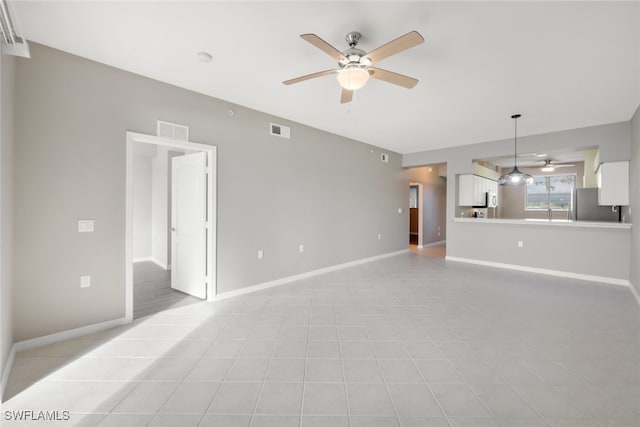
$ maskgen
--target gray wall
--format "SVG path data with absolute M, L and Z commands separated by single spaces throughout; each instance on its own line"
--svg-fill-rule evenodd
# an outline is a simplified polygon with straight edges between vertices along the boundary
M 472 160 L 509 155 L 513 147 L 513 140 L 502 140 L 403 155 L 403 165 L 409 167 L 446 162 L 448 167 L 447 206 L 447 256 L 475 259 L 500 263 L 512 264 L 623 279 L 629 278 L 629 264 L 630 230 L 604 230 L 583 228 L 575 229 L 553 227 L 496 225 L 454 222 L 457 197 L 457 175 L 472 172 Z M 631 127 L 629 122 L 611 124 L 519 138 L 519 149 L 523 152 L 540 152 L 564 149 L 581 149 L 600 146 L 600 161 L 629 160 L 631 153 Z M 517 240 L 523 240 L 526 246 L 517 250 Z M 523 121 L 521 128 L 527 130 Z
M 423 196 L 421 201 L 419 201 L 421 210 L 423 208 L 423 238 L 422 245 L 427 245 L 432 243 L 446 240 L 446 198 L 447 180 L 438 175 L 438 165 L 433 165 L 430 167 L 426 167 L 413 168 L 408 170 L 408 175 L 411 182 L 419 183 L 423 184 Z
M 218 292 L 224 292 L 308 271 L 407 248 L 408 217 L 397 212 L 407 205 L 407 180 L 398 154 L 390 153 L 390 163 L 380 163 L 380 149 L 122 71 L 34 44 L 31 60 L 17 59 L 16 187 L 15 337 L 18 341 L 124 316 L 125 178 L 125 130 L 154 134 L 157 118 L 191 126 L 191 140 L 218 146 L 218 211 L 217 270 Z M 270 121 L 291 126 L 291 141 L 267 135 Z M 97 232 L 80 234 L 75 231 L 77 218 L 95 218 Z M 92 274 L 92 288 L 79 289 L 79 275 Z M 257 260 L 257 249 L 264 249 L 264 259 Z M 305 244 L 305 253 L 298 253 L 298 244 Z
M 471 259 L 545 269 L 625 280 L 629 278 L 630 256 L 629 258 L 630 230 L 586 228 L 563 226 L 503 224 L 481 222 L 475 223 L 455 223 L 455 234 L 450 231 L 447 243 L 447 256 Z M 516 241 L 524 241 L 524 248 L 518 248 Z
M 630 281 L 635 288 L 640 294 L 640 221 L 634 221 L 633 218 L 640 218 L 640 179 L 640 105 L 631 121 L 631 147 L 630 182 L 630 214 L 633 225 L 631 236 L 631 260 Z
M 0 376 L 1 378 L 10 353 L 13 342 L 13 327 L 12 316 L 13 312 L 12 293 L 13 279 L 12 275 L 13 233 L 13 168 L 12 155 L 14 140 L 14 122 L 13 107 L 15 96 L 15 78 L 14 57 L 0 54 L 0 97 L 1 101 L 0 112 L 0 261 Z M 0 388 L 0 403 L 2 400 L 2 392 Z

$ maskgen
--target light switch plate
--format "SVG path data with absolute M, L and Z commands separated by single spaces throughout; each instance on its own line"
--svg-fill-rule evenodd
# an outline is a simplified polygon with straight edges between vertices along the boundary
M 83 288 L 87 288 L 91 286 L 91 276 L 89 275 L 82 275 L 84 276 L 80 276 L 80 287 Z
M 94 220 L 79 220 L 78 223 L 78 232 L 94 232 Z

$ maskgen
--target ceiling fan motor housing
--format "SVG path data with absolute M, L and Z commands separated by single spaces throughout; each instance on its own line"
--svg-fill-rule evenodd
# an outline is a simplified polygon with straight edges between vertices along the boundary
M 371 61 L 364 56 L 368 53 L 363 50 L 356 47 L 361 36 L 361 33 L 354 31 L 347 34 L 345 38 L 350 47 L 342 52 L 345 58 L 340 60 L 338 64 L 341 69 L 346 67 L 350 68 L 352 67 L 365 68 L 371 65 Z

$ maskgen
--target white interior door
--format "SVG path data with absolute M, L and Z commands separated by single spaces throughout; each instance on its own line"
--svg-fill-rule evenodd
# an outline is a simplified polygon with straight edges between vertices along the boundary
M 171 204 L 172 216 L 171 227 L 172 233 L 171 256 L 172 263 L 171 278 L 171 287 L 178 290 L 202 299 L 206 298 L 206 153 L 200 152 L 172 158 L 172 200 Z

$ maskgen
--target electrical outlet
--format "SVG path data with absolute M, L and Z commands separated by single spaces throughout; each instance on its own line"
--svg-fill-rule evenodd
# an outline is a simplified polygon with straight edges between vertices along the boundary
M 89 275 L 82 275 L 84 276 L 80 276 L 80 288 L 87 288 L 91 286 L 91 276 Z
M 300 244 L 299 247 L 299 252 L 302 253 L 304 252 L 304 245 Z
M 518 240 L 517 245 L 519 248 L 523 248 L 524 244 L 524 242 L 523 241 L 519 241 Z
M 378 234 L 377 236 L 378 240 L 381 240 L 382 237 L 381 234 Z
M 257 258 L 259 259 L 263 259 L 264 255 L 264 254 L 263 250 L 258 250 L 257 254 Z

